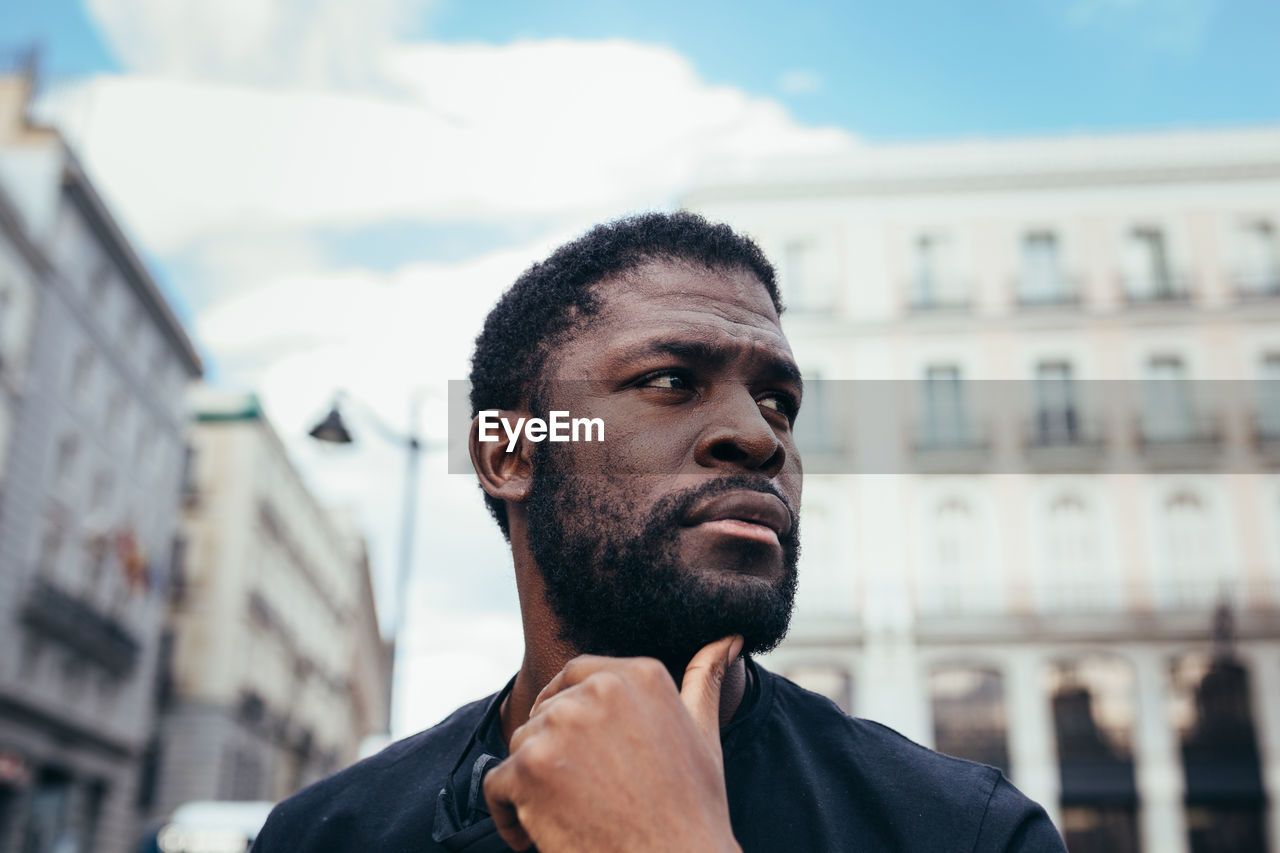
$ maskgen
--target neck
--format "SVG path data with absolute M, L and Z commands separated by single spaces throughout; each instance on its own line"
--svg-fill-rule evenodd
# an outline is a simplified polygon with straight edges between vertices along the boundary
M 511 691 L 500 710 L 502 737 L 508 745 L 514 731 L 528 721 L 531 709 L 539 694 L 551 680 L 576 654 L 546 656 L 527 652 L 525 658 Z M 747 686 L 747 672 L 743 658 L 739 657 L 729 668 L 722 683 L 719 714 L 719 724 L 722 728 L 730 722 L 737 711 L 745 695 Z M 672 673 L 678 686 L 683 674 Z

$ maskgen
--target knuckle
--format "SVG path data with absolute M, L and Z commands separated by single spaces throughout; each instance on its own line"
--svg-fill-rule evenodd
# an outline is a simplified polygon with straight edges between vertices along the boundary
M 663 664 L 654 658 L 635 658 L 632 663 L 638 682 L 648 688 L 652 688 L 666 684 L 673 684 L 671 675 Z

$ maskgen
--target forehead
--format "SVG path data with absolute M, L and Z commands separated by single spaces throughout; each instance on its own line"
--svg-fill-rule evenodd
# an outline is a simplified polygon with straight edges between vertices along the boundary
M 743 350 L 766 350 L 790 358 L 791 352 L 768 290 L 751 271 L 743 269 L 714 269 L 673 261 L 659 261 L 646 264 L 620 276 L 596 284 L 602 310 L 561 350 L 560 371 L 574 373 L 574 363 L 586 356 L 600 355 L 604 349 L 616 350 L 654 338 L 680 337 L 699 342 L 732 345 Z

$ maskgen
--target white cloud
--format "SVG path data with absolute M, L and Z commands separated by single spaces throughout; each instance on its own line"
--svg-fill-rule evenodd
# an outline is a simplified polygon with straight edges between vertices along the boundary
M 398 97 L 239 86 L 144 75 L 106 76 L 49 95 L 43 110 L 75 135 L 89 167 L 150 247 L 171 252 L 212 231 L 356 225 L 392 220 L 481 221 L 497 219 L 578 221 L 630 209 L 668 204 L 705 163 L 748 162 L 779 153 L 824 153 L 848 148 L 852 139 L 845 132 L 799 126 L 773 101 L 702 83 L 687 60 L 668 49 L 622 42 L 582 43 L 550 41 L 500 47 L 419 45 L 386 51 L 383 66 L 405 93 Z
M 426 0 L 266 0 L 86 0 L 87 9 L 124 67 L 131 71 L 171 78 L 242 84 L 318 88 L 365 88 L 378 85 L 377 66 L 381 52 L 395 41 L 397 30 L 430 6 Z

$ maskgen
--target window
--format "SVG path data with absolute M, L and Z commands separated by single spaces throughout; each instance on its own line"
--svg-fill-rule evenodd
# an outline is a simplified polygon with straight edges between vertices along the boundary
M 120 433 L 125 412 L 127 401 L 124 391 L 118 389 L 112 393 L 107 406 L 104 425 L 106 434 L 114 440 Z
M 1079 440 L 1079 421 L 1072 365 L 1063 361 L 1052 361 L 1039 363 L 1036 368 L 1035 397 L 1035 432 L 1037 443 L 1044 445 L 1069 444 Z
M 952 307 L 963 307 L 967 302 L 967 293 L 958 275 L 953 243 L 946 235 L 937 233 L 925 233 L 918 236 L 912 246 L 911 300 L 913 307 L 921 309 Z
M 829 310 L 835 307 L 837 294 L 836 289 L 837 276 L 833 267 L 833 258 L 827 245 L 817 240 L 801 238 L 788 241 L 782 248 L 779 271 L 784 297 L 795 309 L 803 311 L 818 311 Z
M 56 447 L 54 465 L 54 481 L 60 486 L 68 483 L 72 476 L 79 449 L 79 438 L 72 433 L 61 437 Z
M 953 365 L 932 365 L 926 368 L 922 389 L 924 414 L 922 436 L 922 444 L 926 447 L 939 448 L 960 447 L 972 444 L 960 367 Z
M 1111 598 L 1105 586 L 1108 581 L 1101 569 L 1102 557 L 1098 536 L 1099 521 L 1091 506 L 1075 493 L 1067 492 L 1054 497 L 1047 509 L 1043 541 L 1045 562 L 1045 605 L 1050 609 L 1094 608 Z
M 1062 269 L 1057 235 L 1049 231 L 1034 231 L 1025 234 L 1022 241 L 1021 260 L 1021 272 L 1018 285 L 1018 300 L 1025 304 L 1053 304 L 1071 301 L 1073 295 Z
M 949 496 L 938 502 L 926 519 L 926 543 L 919 592 L 922 609 L 934 612 L 988 612 L 999 609 L 1001 594 L 992 564 L 986 558 L 982 517 L 973 504 L 961 497 Z
M 1280 295 L 1280 252 L 1278 248 L 1275 228 L 1270 221 L 1252 221 L 1244 224 L 1237 233 L 1237 278 L 1238 290 L 1247 295 Z
M 78 352 L 72 366 L 72 374 L 70 382 L 70 391 L 73 396 L 82 397 L 88 389 L 95 361 L 94 353 L 90 347 L 86 346 Z
M 109 471 L 98 471 L 94 476 L 90 496 L 90 507 L 95 510 L 104 509 L 110 497 L 114 486 L 114 477 Z
M 1155 301 L 1177 299 L 1185 296 L 1185 290 L 1175 279 L 1170 265 L 1164 233 L 1158 228 L 1140 227 L 1132 230 L 1128 235 L 1125 248 L 1125 275 L 1127 296 L 1132 301 Z
M 1171 673 L 1172 689 L 1170 709 L 1174 725 L 1180 736 L 1191 853 L 1211 853 L 1218 850 L 1265 851 L 1265 801 L 1256 731 L 1253 719 L 1249 672 L 1227 648 L 1219 648 L 1216 654 L 1190 653 L 1175 662 Z
M 820 374 L 811 370 L 806 376 L 802 409 L 795 421 L 794 430 L 796 444 L 803 454 L 829 454 L 839 450 L 839 424 L 832 410 L 831 391 L 843 388 L 845 383 L 823 381 Z
M 930 674 L 929 683 L 934 726 L 935 747 L 939 752 L 976 761 L 1009 771 L 1006 712 L 1003 694 L 1003 680 L 1000 672 L 968 666 L 936 667 Z
M 1161 522 L 1166 570 L 1163 574 L 1164 599 L 1173 605 L 1196 608 L 1207 608 L 1222 595 L 1230 592 L 1227 582 L 1215 527 L 1209 508 L 1200 495 L 1187 489 L 1172 494 L 1163 504 Z
M 90 275 L 88 294 L 88 306 L 92 312 L 100 314 L 105 305 L 111 277 L 113 271 L 111 261 L 104 257 L 99 262 Z
M 71 821 L 72 780 L 69 774 L 60 769 L 45 767 L 38 772 L 30 797 L 22 850 L 26 853 L 56 853 L 75 843 L 69 825 Z
M 1137 853 L 1137 813 L 1138 799 L 1131 746 L 1135 719 L 1133 674 L 1131 666 L 1123 660 L 1098 655 L 1055 663 L 1048 670 L 1048 684 L 1052 705 L 1061 787 L 1062 827 L 1069 849 L 1078 853 Z
M 47 577 L 55 577 L 58 571 L 58 566 L 66 533 L 66 524 L 65 513 L 59 508 L 54 508 L 46 514 L 38 559 L 38 570 Z
M 1280 439 L 1280 352 L 1271 352 L 1264 355 L 1260 367 L 1260 376 L 1258 386 L 1258 406 L 1257 425 L 1259 437 L 1272 440 Z
M 1185 365 L 1179 357 L 1160 355 L 1149 359 L 1146 368 L 1146 375 L 1143 385 L 1144 406 L 1143 425 L 1143 439 L 1149 441 L 1187 441 L 1197 436 L 1197 421 Z

